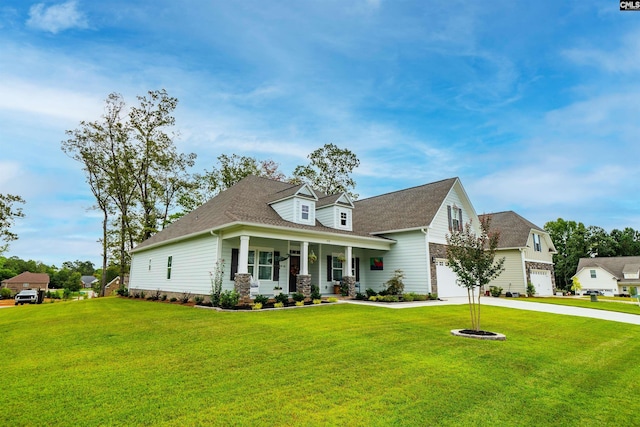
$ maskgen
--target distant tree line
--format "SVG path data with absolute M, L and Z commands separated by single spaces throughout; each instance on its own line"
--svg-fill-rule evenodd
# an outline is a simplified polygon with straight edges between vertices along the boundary
M 628 227 L 622 230 L 614 229 L 609 233 L 602 228 L 597 226 L 585 227 L 584 223 L 559 218 L 555 221 L 550 221 L 545 224 L 544 228 L 549 234 L 558 252 L 553 257 L 557 287 L 568 290 L 572 284 L 571 277 L 575 274 L 580 258 L 597 257 L 640 256 L 640 232 Z
M 29 260 L 24 260 L 14 256 L 10 257 L 0 256 L 0 281 L 14 277 L 26 271 L 34 273 L 45 273 L 49 275 L 50 280 L 49 287 L 55 289 L 68 289 L 71 291 L 78 291 L 82 288 L 81 276 L 91 276 L 98 277 L 102 275 L 101 269 L 96 270 L 92 261 L 65 261 L 60 268 L 53 265 L 47 265 L 39 261 Z M 112 280 L 119 275 L 117 266 L 109 266 L 105 273 L 108 281 Z
M 217 157 L 217 164 L 201 173 L 193 173 L 189 170 L 195 165 L 196 153 L 179 153 L 174 141 L 178 134 L 172 130 L 175 124 L 173 113 L 179 101 L 164 90 L 155 90 L 137 98 L 137 105 L 128 107 L 121 94 L 113 93 L 106 98 L 104 113 L 97 121 L 81 121 L 78 128 L 66 131 L 67 139 L 60 144 L 63 151 L 82 165 L 87 183 L 95 199 L 94 209 L 100 211 L 102 219 L 102 275 L 100 279 L 103 291 L 107 280 L 106 273 L 108 265 L 116 265 L 122 278 L 128 271 L 130 262 L 129 253 L 136 245 L 153 235 L 173 221 L 194 209 L 247 176 L 254 175 L 294 183 L 307 183 L 317 190 L 327 193 L 345 192 L 355 199 L 355 182 L 350 175 L 359 164 L 357 157 L 350 151 L 328 143 L 309 154 L 309 164 L 297 166 L 289 178 L 279 170 L 279 164 L 272 160 L 234 154 L 222 154 Z

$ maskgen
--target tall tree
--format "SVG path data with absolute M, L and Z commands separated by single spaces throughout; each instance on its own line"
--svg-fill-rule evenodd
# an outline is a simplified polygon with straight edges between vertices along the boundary
M 499 240 L 499 232 L 490 232 L 490 219 L 486 218 L 480 221 L 480 234 L 476 236 L 471 223 L 466 223 L 462 231 L 453 231 L 451 235 L 446 235 L 447 245 L 446 255 L 449 266 L 457 275 L 459 285 L 467 289 L 472 328 L 476 331 L 480 331 L 480 301 L 481 295 L 480 288 L 488 285 L 490 281 L 499 276 L 504 270 L 505 257 L 495 260 L 495 255 Z M 476 296 L 476 287 L 479 289 Z
M 182 189 L 179 200 L 179 203 L 183 208 L 185 212 L 189 212 L 207 201 L 222 191 L 230 187 L 249 175 L 253 175 L 281 181 L 286 179 L 285 175 L 279 170 L 279 164 L 270 159 L 266 160 L 259 160 L 253 157 L 233 154 L 229 155 L 223 154 L 217 157 L 217 164 L 209 171 L 205 170 L 204 174 L 194 174 L 191 187 L 186 186 Z
M 9 194 L 0 194 L 0 241 L 5 241 L 5 244 L 0 245 L 0 254 L 4 253 L 8 248 L 10 242 L 18 239 L 17 234 L 11 231 L 15 220 L 17 218 L 25 217 L 21 206 L 16 206 L 16 204 L 24 204 L 25 202 L 20 196 Z
M 550 221 L 545 224 L 544 228 L 549 234 L 556 248 L 557 253 L 553 255 L 554 267 L 556 278 L 556 286 L 562 289 L 569 290 L 572 283 L 571 277 L 576 273 L 576 269 L 580 258 L 588 256 L 587 230 L 583 223 L 572 221 L 566 221 L 560 217 L 556 221 Z
M 587 229 L 587 255 L 591 257 L 608 257 L 615 256 L 618 251 L 618 242 L 608 233 L 603 228 L 596 226 L 589 226 Z
M 294 183 L 299 183 L 306 182 L 313 188 L 328 194 L 346 193 L 354 200 L 358 198 L 358 194 L 354 192 L 356 184 L 355 180 L 351 176 L 353 170 L 359 166 L 360 162 L 355 154 L 347 149 L 342 149 L 333 144 L 326 144 L 322 147 L 312 152 L 308 157 L 311 162 L 307 165 L 301 165 L 296 167 L 293 172 L 293 177 L 289 180 Z

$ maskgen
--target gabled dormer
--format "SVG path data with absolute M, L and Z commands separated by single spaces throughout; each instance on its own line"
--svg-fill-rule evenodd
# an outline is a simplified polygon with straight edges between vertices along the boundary
M 332 195 L 324 197 L 318 200 L 317 207 L 317 211 L 316 215 L 319 222 L 325 226 L 337 229 L 349 231 L 353 231 L 353 203 L 349 197 L 343 193 L 342 194 Z
M 300 184 L 302 185 L 293 186 L 286 190 L 276 193 L 274 199 L 269 204 L 283 219 L 294 223 L 308 225 L 315 225 L 316 217 L 316 205 L 318 198 L 313 189 L 307 184 Z

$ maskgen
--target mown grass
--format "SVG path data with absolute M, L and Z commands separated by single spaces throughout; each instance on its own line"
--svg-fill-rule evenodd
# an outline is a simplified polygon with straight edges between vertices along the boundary
M 636 303 L 632 304 L 621 302 L 609 302 L 599 297 L 597 302 L 591 302 L 590 299 L 581 299 L 562 297 L 564 298 L 556 297 L 547 298 L 539 297 L 532 298 L 519 298 L 518 301 L 533 302 L 580 307 L 611 311 L 625 313 L 636 314 L 640 315 L 640 306 Z
M 470 426 L 485 425 L 551 425 L 574 426 L 629 425 L 636 423 L 638 415 L 640 328 L 615 322 L 483 306 L 483 328 L 507 334 L 506 342 L 479 341 L 451 336 L 449 330 L 468 326 L 467 306 L 447 306 L 394 310 L 374 307 L 339 304 L 290 310 L 224 313 L 182 306 L 114 298 L 103 298 L 0 310 L 0 327 L 4 334 L 0 353 L 6 369 L 0 389 L 4 401 L 0 425 L 144 425 L 177 426 L 208 425 L 338 425 L 363 426 L 414 425 Z

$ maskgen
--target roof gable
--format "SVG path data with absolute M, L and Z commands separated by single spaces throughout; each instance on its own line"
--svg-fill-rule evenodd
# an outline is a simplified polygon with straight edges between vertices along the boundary
M 45 273 L 32 273 L 27 271 L 8 279 L 4 280 L 3 283 L 20 283 L 18 284 L 27 283 L 44 283 L 48 284 L 50 280 L 49 275 Z
M 525 248 L 527 245 L 531 231 L 536 231 L 545 237 L 550 248 L 554 249 L 553 244 L 545 230 L 539 227 L 513 211 L 505 211 L 503 212 L 485 214 L 478 216 L 481 220 L 486 218 L 490 218 L 490 228 L 500 232 L 500 237 L 498 247 L 499 249 L 510 248 Z
M 625 271 L 629 272 L 634 268 L 631 266 L 640 264 L 640 256 L 625 256 L 623 257 L 604 257 L 580 258 L 576 271 L 576 276 L 581 270 L 596 267 L 601 268 L 609 272 L 619 280 L 623 279 Z
M 445 180 L 393 192 L 354 202 L 354 218 L 353 229 L 361 232 L 378 233 L 395 230 L 415 229 L 429 226 L 435 217 L 447 196 L 459 178 L 450 178 Z

